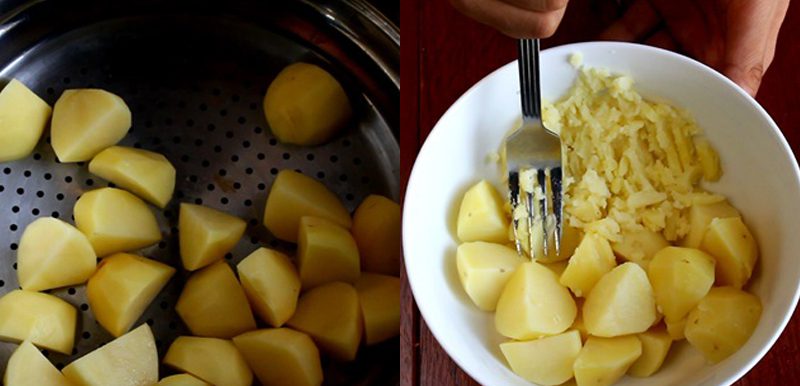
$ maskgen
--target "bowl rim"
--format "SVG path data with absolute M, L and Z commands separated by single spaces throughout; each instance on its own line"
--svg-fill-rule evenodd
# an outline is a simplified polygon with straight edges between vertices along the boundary
M 727 89 L 745 100 L 771 128 L 770 132 L 778 141 L 791 162 L 791 169 L 796 178 L 795 181 L 800 181 L 800 167 L 792 149 L 779 127 L 765 109 L 756 100 L 730 79 L 709 66 L 690 57 L 660 48 L 636 43 L 604 41 L 588 41 L 549 47 L 541 52 L 552 56 L 562 53 L 582 52 L 583 49 L 601 47 L 612 51 L 616 49 L 631 50 L 642 50 L 645 55 L 653 54 L 669 56 L 703 72 L 722 82 Z M 420 172 L 417 167 L 420 155 L 430 151 L 429 139 L 441 134 L 437 128 L 454 113 L 454 108 L 475 93 L 480 86 L 499 73 L 507 71 L 510 66 L 517 67 L 517 59 L 499 67 L 483 77 L 455 100 L 434 125 L 416 156 L 405 190 L 402 220 L 402 244 L 404 252 L 410 250 L 407 235 L 413 226 L 406 215 L 406 209 L 409 197 L 415 200 L 414 195 L 409 193 L 414 192 Z M 408 282 L 417 307 L 433 336 L 450 358 L 468 375 L 481 384 L 492 384 L 492 380 L 487 374 L 479 373 L 471 368 L 463 366 L 464 360 L 458 353 L 454 353 L 447 342 L 443 342 L 439 339 L 440 333 L 444 327 L 441 323 L 429 323 L 426 315 L 430 315 L 429 309 L 433 302 L 418 301 L 425 298 L 418 295 L 419 281 L 409 268 L 415 266 L 414 259 L 407 259 L 405 253 L 403 257 Z M 745 375 L 762 359 L 780 337 L 794 314 L 800 297 L 800 281 L 795 287 L 790 306 L 786 309 L 779 325 L 751 358 L 742 366 L 727 376 L 721 385 L 730 385 Z

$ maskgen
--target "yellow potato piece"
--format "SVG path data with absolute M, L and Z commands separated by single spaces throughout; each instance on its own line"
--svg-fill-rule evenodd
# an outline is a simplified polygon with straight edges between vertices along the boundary
M 359 252 L 355 241 L 348 230 L 329 221 L 320 218 L 304 217 L 300 220 L 297 256 L 299 273 L 303 290 L 334 281 L 343 281 L 353 284 L 360 274 Z
M 174 308 L 193 335 L 223 338 L 230 338 L 239 334 L 256 328 L 255 321 L 246 296 L 231 268 L 226 262 L 222 261 L 214 264 L 192 274 L 187 281 Z
M 674 321 L 684 318 L 709 291 L 714 282 L 714 258 L 702 251 L 693 248 L 667 247 L 656 254 L 649 266 L 648 277 L 653 288 L 657 307 L 667 320 Z
M 658 371 L 663 363 L 668 353 L 672 343 L 672 338 L 664 327 L 654 327 L 647 331 L 637 335 L 642 345 L 642 354 L 631 366 L 628 370 L 627 374 L 637 377 L 648 377 Z
M 306 63 L 294 63 L 283 69 L 271 83 L 264 98 L 263 105 L 266 118 L 274 134 L 281 142 L 309 146 L 325 143 L 351 119 L 352 111 L 347 95 L 336 79 L 326 71 L 318 66 Z
M 364 338 L 367 345 L 378 343 L 399 335 L 400 323 L 400 281 L 397 277 L 379 274 L 363 273 L 354 285 L 357 292 L 364 325 Z
M 18 80 L 12 79 L 0 92 L 0 162 L 12 161 L 23 158 L 30 154 L 36 146 L 44 130 L 52 110 L 48 104 Z
M 503 243 L 508 241 L 509 219 L 505 215 L 503 200 L 497 190 L 487 180 L 482 180 L 466 191 L 460 205 L 457 222 L 457 233 L 459 240 L 463 242 L 480 241 Z
M 4 386 L 71 386 L 71 384 L 41 352 L 28 341 L 24 341 L 13 353 L 9 359 L 7 364 L 3 382 Z
M 618 266 L 599 280 L 587 297 L 583 307 L 583 319 L 589 334 L 599 337 L 611 337 L 644 332 L 654 324 L 657 318 L 653 290 L 643 269 L 634 263 L 629 262 Z
M 718 153 L 714 149 L 706 138 L 700 137 L 694 137 L 694 143 L 698 158 L 700 164 L 703 172 L 703 178 L 708 181 L 718 181 L 722 173 L 720 166 L 720 161 Z
M 675 321 L 672 321 L 664 318 L 664 322 L 668 333 L 673 340 L 673 341 L 685 339 L 685 333 L 684 335 L 686 324 L 686 317 L 685 317 Z
M 51 141 L 53 149 L 60 162 L 73 162 L 88 161 L 98 153 L 120 141 L 127 133 L 131 126 L 132 119 L 130 109 L 120 97 L 107 91 L 98 89 L 72 89 L 64 91 L 54 105 L 51 127 Z
M 272 186 L 266 203 L 263 222 L 269 231 L 279 239 L 292 242 L 297 242 L 300 219 L 305 216 L 312 216 L 327 219 L 350 230 L 352 222 L 348 211 L 337 196 L 320 182 L 293 170 L 282 170 L 278 174 Z
M 175 269 L 165 264 L 139 256 L 121 253 L 106 257 L 100 264 L 97 271 L 88 281 L 86 291 L 88 302 L 98 323 L 114 336 L 118 337 L 127 332 L 174 274 Z
M 716 218 L 711 221 L 700 248 L 713 256 L 716 260 L 716 285 L 731 286 L 741 288 L 748 282 L 758 258 L 758 247 L 754 238 L 740 217 L 731 217 L 729 218 Z
M 576 317 L 577 309 L 574 301 L 567 288 L 560 284 L 556 275 L 547 268 L 537 262 L 525 262 L 518 267 L 510 278 L 498 299 L 495 316 L 495 325 L 498 332 L 507 337 L 519 340 L 525 340 L 537 338 L 541 336 L 561 333 L 571 326 Z
M 587 296 L 598 280 L 604 275 L 612 270 L 616 265 L 615 257 L 608 241 L 602 236 L 593 233 L 589 233 L 584 236 L 582 241 L 575 250 L 559 280 L 561 284 L 569 288 L 578 297 L 583 297 Z
M 287 256 L 277 251 L 265 248 L 259 248 L 250 254 L 237 265 L 237 269 L 242 287 L 253 309 L 257 315 L 273 327 L 280 327 L 294 314 L 301 287 L 299 275 Z
M 513 341 L 500 344 L 500 348 L 511 368 L 515 373 L 528 381 L 541 385 L 559 385 L 573 378 L 573 366 L 582 348 L 581 338 L 578 331 L 572 330 L 561 334 L 528 341 Z
M 191 271 L 202 268 L 222 259 L 238 242 L 246 230 L 246 222 L 239 218 L 209 207 L 185 203 L 181 203 L 179 217 L 179 239 L 181 258 L 184 268 Z
M 733 354 L 746 343 L 756 328 L 760 318 L 762 310 L 761 302 L 758 297 L 738 289 L 730 287 L 715 287 L 702 299 L 694 310 L 688 315 L 685 330 L 685 335 L 688 342 L 702 352 L 706 359 L 712 363 L 717 363 Z
M 152 332 L 147 324 L 143 324 L 132 331 L 85 355 L 66 366 L 61 372 L 76 386 L 149 386 L 155 384 L 158 380 L 158 355 L 155 341 Z
M 461 283 L 466 293 L 479 309 L 486 311 L 494 311 L 501 293 L 506 284 L 518 266 L 527 260 L 520 256 L 514 249 L 498 244 L 477 241 L 464 243 L 457 248 L 456 261 Z
M 355 359 L 363 331 L 363 324 L 357 291 L 351 285 L 340 282 L 333 282 L 315 288 L 306 292 L 299 300 L 296 312 L 286 325 L 308 334 L 316 342 L 320 349 L 338 360 L 349 361 Z
M 353 215 L 352 234 L 358 246 L 361 262 L 361 270 L 390 275 L 399 276 L 400 268 L 401 242 L 401 213 L 400 206 L 388 198 L 376 195 L 370 195 L 360 204 Z
M 120 146 L 112 146 L 98 153 L 90 162 L 88 168 L 91 173 L 111 182 L 124 189 L 128 190 L 149 202 L 163 209 L 171 199 L 175 187 L 176 171 L 174 167 L 167 158 L 160 154 L 146 150 Z
M 230 340 L 216 338 L 179 336 L 170 346 L 163 360 L 164 364 L 176 369 L 190 374 L 213 385 L 238 386 L 248 386 L 252 384 L 253 374 L 242 355 Z
M 65 354 L 70 355 L 73 348 L 77 319 L 77 310 L 71 305 L 58 297 L 48 294 L 23 290 L 13 290 L 0 297 L 0 340 L 19 342 L 28 340 L 39 347 Z
M 97 258 L 91 244 L 84 234 L 71 225 L 58 219 L 46 217 L 35 220 L 26 227 L 21 238 L 17 255 L 18 275 L 20 286 L 25 290 L 38 291 L 85 283 L 95 270 Z
M 286 328 L 275 328 L 252 331 L 233 338 L 233 342 L 254 372 L 263 386 L 282 386 L 286 385 L 303 386 L 318 386 L 322 384 L 323 374 L 318 350 L 311 338 L 306 334 Z
M 163 378 L 158 382 L 157 386 L 210 386 L 210 384 L 193 376 L 190 374 L 183 373 L 185 374 L 178 374 L 170 376 Z
M 579 353 L 573 368 L 576 381 L 578 386 L 608 386 L 613 384 L 623 376 L 631 365 L 642 355 L 642 344 L 636 336 L 623 336 L 611 338 L 605 338 L 590 336 Z
M 639 229 L 641 230 L 622 232 L 621 241 L 610 244 L 614 252 L 625 260 L 639 264 L 647 272 L 649 263 L 657 252 L 670 245 L 660 233 L 654 232 L 646 228 Z
M 156 243 L 161 240 L 162 236 L 155 216 L 146 203 L 131 193 L 117 188 L 102 188 L 83 193 L 74 206 L 74 216 L 76 225 L 87 238 L 92 245 L 97 256 L 101 257 L 120 252 L 130 251 L 146 247 Z
M 701 244 L 709 225 L 714 218 L 721 218 L 736 217 L 740 216 L 739 212 L 725 200 L 708 204 L 696 204 L 692 205 L 689 211 L 689 219 L 690 227 L 687 234 L 680 244 L 685 247 L 695 248 L 699 248 Z

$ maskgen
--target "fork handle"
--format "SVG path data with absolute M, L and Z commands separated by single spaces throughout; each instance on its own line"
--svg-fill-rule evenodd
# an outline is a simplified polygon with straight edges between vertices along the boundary
M 521 104 L 523 117 L 524 121 L 533 119 L 541 121 L 541 101 L 540 84 L 539 61 L 539 52 L 540 48 L 539 39 L 519 39 L 518 43 L 519 55 L 519 72 L 521 92 Z

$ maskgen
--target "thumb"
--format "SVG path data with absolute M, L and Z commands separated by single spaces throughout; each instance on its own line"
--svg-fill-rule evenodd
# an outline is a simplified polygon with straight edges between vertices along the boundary
M 762 58 L 757 58 L 759 59 L 748 62 L 746 62 L 739 60 L 731 64 L 729 64 L 723 69 L 723 73 L 730 79 L 741 87 L 750 95 L 754 97 L 759 89 L 765 70 L 765 66 Z

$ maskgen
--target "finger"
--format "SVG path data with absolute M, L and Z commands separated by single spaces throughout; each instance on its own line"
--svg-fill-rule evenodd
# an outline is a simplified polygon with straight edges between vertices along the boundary
M 451 0 L 453 6 L 465 14 L 482 23 L 493 27 L 514 38 L 543 38 L 551 36 L 556 30 L 564 14 L 565 8 L 551 12 L 536 12 L 524 10 L 499 0 Z
M 774 31 L 774 24 L 780 25 L 783 21 L 788 5 L 785 1 L 755 3 L 748 1 L 732 2 L 728 13 L 725 57 L 724 55 L 722 72 L 752 96 L 756 95 L 764 73 L 771 62 L 777 40 L 777 35 Z
M 568 0 L 506 0 L 504 1 L 515 6 L 518 8 L 525 10 L 543 13 L 557 11 L 566 8 Z
M 645 44 L 656 47 L 672 51 L 676 51 L 679 47 L 671 35 L 666 30 L 662 29 L 653 34 L 645 40 Z
M 650 34 L 657 28 L 660 21 L 659 16 L 647 0 L 637 0 L 628 8 L 623 16 L 615 22 L 600 35 L 598 39 L 605 40 L 634 41 L 640 41 Z

